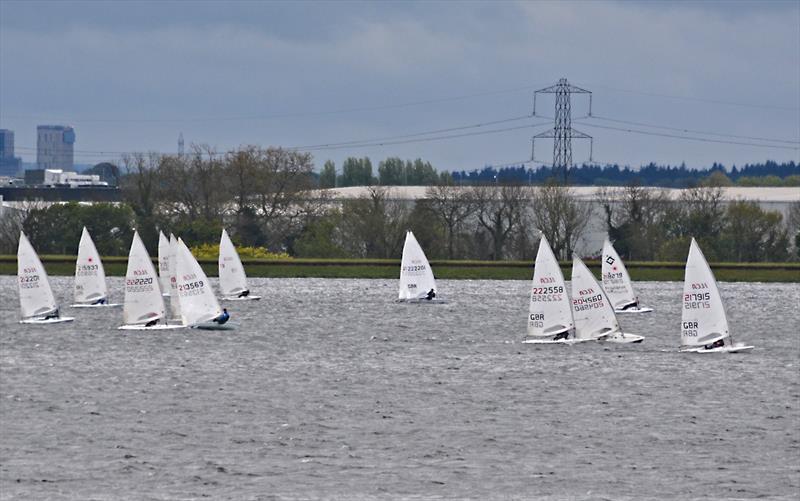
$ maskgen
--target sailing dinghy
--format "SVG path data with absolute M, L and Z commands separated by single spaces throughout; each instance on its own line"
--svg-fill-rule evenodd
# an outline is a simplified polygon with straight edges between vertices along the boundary
M 182 325 L 160 323 L 166 320 L 165 311 L 165 306 L 157 274 L 149 255 L 139 235 L 135 231 L 130 251 L 125 281 L 125 294 L 123 310 L 123 317 L 124 325 L 117 328 L 121 330 L 161 330 L 182 328 Z
M 81 238 L 79 243 L 75 274 L 74 293 L 74 302 L 71 306 L 77 308 L 102 307 L 118 307 L 122 304 L 108 302 L 108 293 L 104 268 L 95 245 L 86 227 L 83 227 Z
M 169 242 L 170 247 L 169 250 L 168 270 L 170 299 L 170 319 L 179 322 L 181 321 L 180 302 L 177 292 L 176 263 L 176 258 L 178 246 L 177 240 L 172 233 L 170 233 Z
M 602 280 L 604 290 L 612 304 L 616 313 L 640 313 L 653 312 L 652 308 L 639 306 L 638 298 L 633 289 L 631 280 L 624 263 L 608 239 L 604 241 L 602 256 Z
M 37 254 L 23 232 L 20 232 L 20 238 L 18 246 L 18 283 L 22 318 L 19 323 L 28 324 L 53 324 L 73 321 L 74 317 L 63 317 L 59 315 L 59 309 L 54 297 L 46 272 Z
M 643 336 L 623 332 L 619 324 L 613 307 L 606 294 L 591 272 L 579 257 L 574 255 L 571 280 L 572 286 L 572 304 L 576 335 L 577 339 L 583 339 L 617 343 L 640 343 L 644 340 Z
M 222 314 L 222 310 L 211 287 L 209 280 L 197 261 L 182 239 L 178 238 L 177 244 L 176 263 L 177 292 L 179 300 L 183 324 L 191 328 L 210 330 L 233 330 L 232 326 L 228 324 L 220 324 L 212 321 Z
M 724 306 L 713 274 L 703 254 L 694 238 L 692 239 L 686 265 L 683 298 L 681 337 L 681 351 L 704 353 L 716 353 L 720 352 L 733 353 L 752 350 L 754 347 L 732 341 Z
M 158 253 L 159 273 L 159 283 L 163 296 L 170 296 L 170 277 L 169 272 L 170 246 L 170 242 L 166 237 L 162 231 L 159 231 Z
M 219 250 L 218 267 L 219 283 L 223 300 L 258 300 L 262 297 L 255 295 L 251 295 L 247 283 L 247 279 L 239 256 L 226 230 L 223 229 L 220 241 Z
M 411 231 L 407 231 L 402 256 L 398 298 L 398 302 L 443 302 L 436 297 L 438 293 L 434 277 L 428 261 L 421 247 Z
M 527 335 L 522 343 L 547 344 L 571 344 L 589 340 L 576 338 L 575 333 L 572 309 L 561 269 L 544 235 L 542 235 L 537 253 L 531 291 L 529 309 L 527 329 Z

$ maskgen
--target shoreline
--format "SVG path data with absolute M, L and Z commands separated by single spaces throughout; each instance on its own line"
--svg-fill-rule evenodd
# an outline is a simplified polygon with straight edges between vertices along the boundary
M 248 277 L 277 278 L 397 278 L 399 274 L 400 260 L 388 259 L 310 259 L 298 258 L 279 260 L 242 260 Z M 530 280 L 533 273 L 533 261 L 456 261 L 432 260 L 430 264 L 437 279 L 463 279 Z M 800 282 L 800 262 L 780 263 L 710 263 L 718 282 Z M 642 262 L 630 261 L 626 266 L 633 281 L 683 281 L 685 262 Z M 76 256 L 42 255 L 41 260 L 50 276 L 68 276 L 74 274 Z M 127 256 L 103 257 L 102 259 L 107 276 L 124 276 L 127 265 Z M 0 275 L 15 275 L 17 271 L 17 258 L 12 255 L 1 255 L 0 260 Z M 217 277 L 217 260 L 200 258 L 199 262 L 209 277 Z M 600 260 L 584 261 L 598 278 L 600 273 Z M 572 262 L 561 262 L 562 271 L 567 278 L 570 274 Z

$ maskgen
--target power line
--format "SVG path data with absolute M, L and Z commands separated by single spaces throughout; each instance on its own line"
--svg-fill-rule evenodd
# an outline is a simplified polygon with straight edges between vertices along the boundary
M 790 146 L 774 145 L 754 143 L 705 138 L 696 137 L 673 134 L 655 132 L 651 131 L 644 131 L 636 129 L 599 125 L 584 122 L 584 125 L 590 127 L 646 135 L 664 137 L 702 142 L 739 145 L 766 148 L 794 150 L 800 150 L 799 146 Z
M 596 115 L 593 115 L 576 119 L 576 121 L 591 119 L 603 120 L 604 121 L 634 125 L 666 130 L 723 137 L 761 141 L 794 144 L 800 144 L 800 140 L 793 140 L 775 139 L 751 136 L 729 134 L 682 128 L 677 127 L 663 126 L 652 124 L 604 117 Z
M 635 94 L 647 96 L 678 100 L 697 102 L 730 106 L 754 108 L 770 109 L 786 111 L 799 111 L 800 107 L 791 107 L 753 103 L 736 102 L 700 97 L 674 95 L 644 91 L 628 89 L 623 89 L 611 87 L 595 83 L 590 86 L 599 87 L 614 92 Z
M 336 143 L 328 143 L 290 147 L 289 149 L 294 149 L 298 150 L 338 146 L 356 145 L 362 143 L 400 139 L 415 137 L 433 134 L 476 128 L 532 118 L 529 114 L 523 116 L 515 117 L 455 127 L 440 129 L 402 135 L 380 137 L 365 140 L 340 142 Z
M 135 119 L 93 118 L 60 118 L 45 116 L 3 114 L 3 118 L 21 118 L 69 122 L 132 123 L 152 123 L 230 121 L 265 120 L 282 118 L 333 115 L 360 112 L 385 110 L 464 100 L 479 97 L 512 93 L 530 90 L 538 86 L 532 84 L 514 88 L 492 91 L 488 91 L 449 97 L 437 98 L 375 106 L 367 106 L 328 110 L 278 113 L 258 115 L 211 117 L 167 118 Z

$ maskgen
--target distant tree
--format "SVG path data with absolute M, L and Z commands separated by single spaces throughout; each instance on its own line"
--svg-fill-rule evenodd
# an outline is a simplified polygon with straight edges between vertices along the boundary
M 299 257 L 332 258 L 339 258 L 352 257 L 342 245 L 342 236 L 341 231 L 342 215 L 340 210 L 334 210 L 308 223 L 296 240 L 294 240 L 292 249 L 295 255 Z
M 378 167 L 379 179 L 379 184 L 383 186 L 402 185 L 406 184 L 405 171 L 405 162 L 401 159 L 397 157 L 390 157 L 380 162 Z
M 708 177 L 703 180 L 701 184 L 704 186 L 713 187 L 724 187 L 733 186 L 733 182 L 724 172 L 719 170 L 714 170 Z
M 319 187 L 324 189 L 329 188 L 334 188 L 336 185 L 336 171 L 334 162 L 330 160 L 326 160 L 323 167 L 322 171 L 320 175 L 319 183 Z
M 343 163 L 342 168 L 342 174 L 339 179 L 338 185 L 343 187 L 352 186 L 370 186 L 374 184 L 371 160 L 367 157 L 361 158 L 348 157 Z
M 493 260 L 499 260 L 505 258 L 506 246 L 515 231 L 519 230 L 523 220 L 524 209 L 528 195 L 525 187 L 518 185 L 506 185 L 502 186 L 487 185 L 473 187 L 471 195 L 475 204 L 475 211 L 480 230 L 486 231 L 491 243 L 491 250 L 489 257 Z
M 721 258 L 727 260 L 745 262 L 774 261 L 785 261 L 788 257 L 789 238 L 787 230 L 782 223 L 782 216 L 780 212 L 774 211 L 764 211 L 757 203 L 749 201 L 734 201 L 727 206 L 724 231 L 721 236 Z
M 473 216 L 477 208 L 472 192 L 450 185 L 440 185 L 427 188 L 426 195 L 428 202 L 426 208 L 433 217 L 440 222 L 444 230 L 447 251 L 446 255 L 449 260 L 456 257 L 458 235 L 468 219 Z
M 381 187 L 369 187 L 365 196 L 352 200 L 343 201 L 341 218 L 342 244 L 348 254 L 355 257 L 378 258 L 390 258 L 399 256 L 404 236 L 404 230 L 407 226 L 407 218 L 408 208 L 400 202 L 390 199 L 388 189 Z
M 532 221 L 534 226 L 544 234 L 557 258 L 563 260 L 571 259 L 573 253 L 584 233 L 589 223 L 592 209 L 589 203 L 581 202 L 568 187 L 552 182 L 545 186 L 535 189 L 532 199 Z
M 626 259 L 641 260 L 650 260 L 655 259 L 660 248 L 667 238 L 666 228 L 670 215 L 669 211 L 670 203 L 668 196 L 661 190 L 643 187 L 635 183 L 622 188 L 600 188 L 597 193 L 598 201 L 604 213 L 607 231 L 610 239 L 621 256 Z
M 143 241 L 148 248 L 156 248 L 158 240 L 159 212 L 160 179 L 159 168 L 162 159 L 161 155 L 152 152 L 147 154 L 141 153 L 126 154 L 122 156 L 122 168 L 123 176 L 120 183 L 124 200 L 129 204 L 136 216 L 136 226 Z

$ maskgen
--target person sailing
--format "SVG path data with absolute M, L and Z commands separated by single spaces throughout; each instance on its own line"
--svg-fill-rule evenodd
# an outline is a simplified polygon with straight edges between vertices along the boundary
M 60 318 L 59 310 L 57 307 L 55 310 L 45 315 L 44 320 L 52 319 L 56 319 Z
M 568 330 L 559 333 L 554 336 L 553 341 L 556 341 L 562 339 L 568 339 L 569 335 L 569 331 Z
M 102 305 L 106 304 L 106 298 L 102 297 L 104 298 L 99 298 L 99 299 L 92 303 L 92 305 Z
M 223 308 L 223 312 L 217 317 L 212 320 L 212 321 L 221 325 L 225 323 L 229 320 L 230 316 L 228 313 L 226 308 Z
M 239 298 L 243 298 L 248 296 L 250 292 L 249 290 L 245 290 L 241 292 L 240 292 L 237 297 Z
M 434 289 L 430 289 L 426 295 L 423 299 L 428 300 L 432 300 L 435 298 L 436 294 Z

